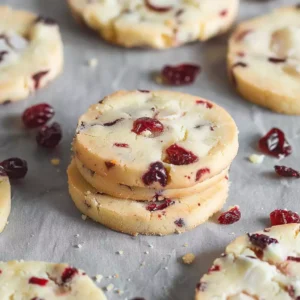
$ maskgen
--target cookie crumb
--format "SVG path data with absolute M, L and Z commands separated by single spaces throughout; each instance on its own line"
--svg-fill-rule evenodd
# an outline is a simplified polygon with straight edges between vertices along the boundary
M 147 251 L 143 252 L 147 255 L 149 254 L 149 251 Z
M 114 276 L 113 274 L 113 278 L 119 278 L 119 274 L 115 274 Z
M 144 266 L 145 266 L 145 262 L 142 262 L 140 265 L 141 267 Z
M 79 236 L 79 234 L 75 234 L 74 237 L 78 238 Z
M 148 247 L 153 249 L 155 247 L 151 244 L 149 244 Z
M 249 161 L 254 164 L 261 164 L 263 161 L 265 157 L 265 155 L 261 155 L 253 154 L 249 156 Z
M 105 289 L 107 290 L 105 291 L 111 291 L 114 287 L 114 285 L 113 284 L 109 284 Z
M 131 282 L 131 278 L 128 278 L 127 281 L 130 282 Z
M 168 270 L 168 267 L 165 267 L 162 269 L 167 270 Z
M 189 253 L 185 254 L 182 258 L 184 264 L 192 264 L 195 259 L 195 255 L 192 253 Z
M 119 289 L 118 290 L 117 288 L 115 292 L 120 295 L 124 294 L 124 291 Z
M 95 277 L 95 281 L 98 283 L 100 283 L 103 278 L 103 275 L 99 274 L 98 273 Z
M 81 217 L 84 222 L 87 218 L 87 216 L 83 214 L 82 213 Z
M 88 66 L 91 68 L 95 68 L 98 64 L 98 59 L 94 58 L 90 59 L 88 61 Z
M 73 246 L 76 248 L 81 249 L 82 248 L 82 244 L 78 244 Z
M 124 253 L 124 251 L 123 250 L 119 250 L 118 252 L 117 250 L 117 254 L 122 256 Z
M 56 158 L 52 158 L 50 162 L 51 162 L 52 165 L 57 166 L 60 164 L 60 159 Z

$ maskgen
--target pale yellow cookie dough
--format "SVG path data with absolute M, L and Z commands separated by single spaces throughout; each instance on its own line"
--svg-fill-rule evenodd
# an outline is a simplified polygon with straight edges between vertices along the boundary
M 2 172 L 0 167 L 0 233 L 3 231 L 7 223 L 11 208 L 11 188 L 9 180 L 9 178 Z

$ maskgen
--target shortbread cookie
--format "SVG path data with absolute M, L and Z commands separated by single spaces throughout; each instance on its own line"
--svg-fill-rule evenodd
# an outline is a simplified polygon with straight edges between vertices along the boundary
M 2 232 L 5 227 L 7 223 L 8 217 L 10 213 L 11 207 L 11 188 L 10 184 L 9 179 L 1 167 L 0 168 L 0 233 Z
M 228 182 L 225 178 L 213 187 L 201 193 L 179 199 L 168 199 L 158 202 L 148 202 L 132 201 L 116 198 L 100 193 L 87 183 L 78 171 L 74 162 L 72 162 L 68 169 L 69 189 L 72 198 L 76 206 L 83 214 L 100 223 L 114 230 L 133 235 L 141 234 L 152 235 L 163 235 L 184 232 L 193 228 L 204 222 L 212 215 L 221 209 L 227 199 L 228 191 Z
M 97 190 L 109 195 L 115 197 L 122 199 L 127 199 L 141 201 L 159 201 L 163 200 L 167 198 L 180 198 L 197 193 L 199 193 L 217 184 L 218 182 L 226 177 L 228 173 L 228 169 L 224 170 L 219 174 L 209 179 L 199 183 L 191 187 L 186 188 L 182 189 L 170 189 L 166 190 L 162 189 L 157 190 L 152 188 L 132 187 L 125 185 L 112 182 L 104 176 L 99 175 L 85 167 L 78 159 L 75 159 L 76 164 L 78 170 L 86 181 L 90 184 Z
M 232 24 L 236 17 L 240 0 L 140 0 L 74 0 L 68 0 L 70 7 L 75 18 L 79 21 L 86 24 L 100 34 L 103 38 L 112 43 L 126 47 L 145 46 L 161 49 L 178 46 L 193 41 L 199 40 L 204 41 L 227 30 Z
M 66 264 L 57 264 L 45 262 L 27 261 L 29 262 L 17 261 L 10 261 L 8 262 L 0 262 L 0 291 L 1 299 L 48 300 L 53 300 L 57 299 L 64 300 L 81 300 L 85 299 L 92 300 L 107 300 L 103 293 L 83 271 L 72 267 Z
M 39 17 L 29 12 L 23 11 L 17 11 L 5 6 L 0 6 L 0 103 L 15 101 L 26 98 L 29 94 L 42 87 L 52 80 L 61 72 L 63 64 L 63 58 L 62 43 L 58 25 L 52 20 L 48 18 Z
M 197 286 L 196 293 L 196 300 L 226 299 L 231 300 L 246 300 L 250 299 L 265 300 L 286 300 L 300 299 L 300 224 L 286 224 L 272 227 L 260 232 L 243 236 L 238 238 L 226 248 L 226 252 L 221 258 L 217 259 L 209 270 L 208 274 L 204 275 Z
M 216 175 L 229 167 L 238 150 L 238 133 L 235 123 L 231 117 L 224 109 L 213 103 L 195 96 L 180 93 L 165 91 L 146 92 L 142 91 L 120 91 L 105 98 L 102 102 L 92 106 L 80 119 L 73 145 L 75 156 L 89 169 L 115 183 L 147 188 L 163 189 L 184 188 L 192 186 Z
M 232 36 L 229 43 L 228 64 L 229 74 L 236 88 L 240 94 L 248 100 L 259 105 L 263 106 L 280 113 L 291 114 L 300 114 L 300 102 L 299 98 L 300 86 L 300 7 L 291 7 L 278 9 L 267 15 L 242 23 L 237 29 Z

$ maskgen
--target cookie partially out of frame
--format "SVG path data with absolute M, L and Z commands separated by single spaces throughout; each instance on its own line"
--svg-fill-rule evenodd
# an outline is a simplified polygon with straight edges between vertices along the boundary
M 300 6 L 294 6 L 277 9 L 269 14 L 241 23 L 230 38 L 228 58 L 228 65 L 229 75 L 237 91 L 246 99 L 254 103 L 265 107 L 280 113 L 300 115 L 300 99 L 299 99 L 300 87 Z
M 8 176 L 6 175 L 4 171 L 0 168 L 0 233 L 2 232 L 5 227 L 7 223 L 8 217 L 10 213 L 11 207 L 11 188 Z
M 101 35 L 106 41 L 126 47 L 145 46 L 161 49 L 179 46 L 188 42 L 199 40 L 204 41 L 225 31 L 231 26 L 236 17 L 240 0 L 128 0 L 124 1 L 120 0 L 68 0 L 72 13 L 77 20 L 86 24 Z
M 43 87 L 57 76 L 62 71 L 63 63 L 63 48 L 59 28 L 57 24 L 52 19 L 40 17 L 31 13 L 26 11 L 14 10 L 6 6 L 0 6 L 0 104 L 20 100 L 25 98 L 38 89 Z

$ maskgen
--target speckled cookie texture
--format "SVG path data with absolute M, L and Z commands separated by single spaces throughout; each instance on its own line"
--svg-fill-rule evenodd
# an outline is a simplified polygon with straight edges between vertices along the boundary
M 178 199 L 165 199 L 164 201 L 150 202 L 133 201 L 129 200 L 116 198 L 105 194 L 102 194 L 87 183 L 78 171 L 75 162 L 72 162 L 68 169 L 69 190 L 72 198 L 76 206 L 83 214 L 113 230 L 133 235 L 141 234 L 150 235 L 165 235 L 175 233 L 181 233 L 194 228 L 207 220 L 209 217 L 222 208 L 228 196 L 228 180 L 224 178 L 214 185 L 201 193 L 188 196 Z
M 100 34 L 106 40 L 112 43 L 127 47 L 143 46 L 161 49 L 175 47 L 193 41 L 199 40 L 203 41 L 224 32 L 231 26 L 235 19 L 238 11 L 239 4 L 239 0 L 134 0 L 68 0 L 72 13 L 77 20 L 85 24 Z
M 11 207 L 11 188 L 10 184 L 9 179 L 3 170 L 0 167 L 0 233 L 2 232 L 5 227 L 7 223 L 8 217 L 10 213 Z
M 94 300 L 106 300 L 106 298 L 102 291 L 97 287 L 84 271 L 77 269 L 66 264 L 57 264 L 45 262 L 30 261 L 26 262 L 22 261 L 11 261 L 7 262 L 0 262 L 0 294 L 1 299 L 48 300 L 46 299 L 53 300 L 57 299 L 64 300 L 81 300 L 85 299 Z
M 300 57 L 299 53 L 300 47 L 300 10 L 299 6 L 281 8 L 276 10 L 267 15 L 244 22 L 240 24 L 231 37 L 229 42 L 228 65 L 229 75 L 238 92 L 246 99 L 256 104 L 263 106 L 280 113 L 300 115 L 300 102 L 299 98 L 300 86 Z
M 38 89 L 43 87 L 57 76 L 62 71 L 63 63 L 63 48 L 59 28 L 57 24 L 51 19 L 38 16 L 26 11 L 14 10 L 6 6 L 0 6 L 0 103 L 7 103 L 20 100 L 25 98 Z
M 246 235 L 238 238 L 227 247 L 225 253 L 222 257 L 217 259 L 206 275 L 204 275 L 198 284 L 196 290 L 196 300 L 214 299 L 247 300 L 249 299 L 282 300 L 300 299 L 300 234 L 300 224 L 287 224 L 272 227 L 256 233 Z

